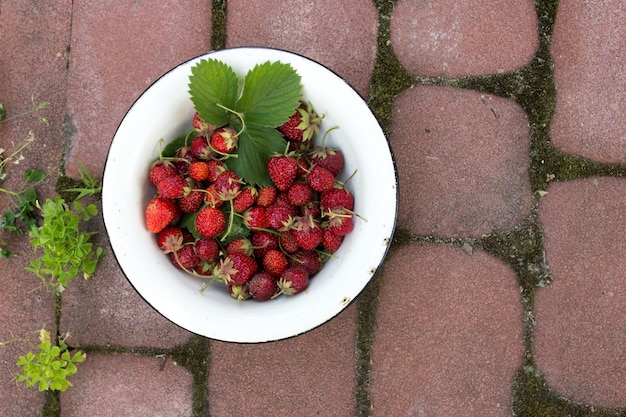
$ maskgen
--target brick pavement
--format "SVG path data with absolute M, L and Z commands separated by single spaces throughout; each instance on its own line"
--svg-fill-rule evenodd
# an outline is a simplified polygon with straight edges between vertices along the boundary
M 73 333 L 67 342 L 89 354 L 72 380 L 76 386 L 58 395 L 46 395 L 11 382 L 17 357 L 27 346 L 19 341 L 0 347 L 0 417 L 8 416 L 314 416 L 615 416 L 626 415 L 626 274 L 624 238 L 626 227 L 626 151 L 623 72 L 626 7 L 618 0 L 590 2 L 557 1 L 305 1 L 117 2 L 1 1 L 0 100 L 11 113 L 29 108 L 31 98 L 49 101 L 47 126 L 28 118 L 0 126 L 0 146 L 8 148 L 32 128 L 39 140 L 3 186 L 14 186 L 22 171 L 32 164 L 50 174 L 39 187 L 41 197 L 53 195 L 55 178 L 64 173 L 76 177 L 80 163 L 95 173 L 102 172 L 110 140 L 126 110 L 143 90 L 168 69 L 215 46 L 263 45 L 288 49 L 318 60 L 346 79 L 368 101 L 385 130 L 396 159 L 400 186 L 398 228 L 387 259 L 359 299 L 331 322 L 296 338 L 260 345 L 238 345 L 204 339 L 177 327 L 150 308 L 126 281 L 110 250 L 90 281 L 73 282 L 60 299 L 37 287 L 38 279 L 23 270 L 30 251 L 26 239 L 3 232 L 0 239 L 18 255 L 5 260 L 0 297 L 0 342 L 17 337 L 35 340 L 39 327 Z M 100 233 L 97 244 L 108 245 L 100 217 L 89 224 Z

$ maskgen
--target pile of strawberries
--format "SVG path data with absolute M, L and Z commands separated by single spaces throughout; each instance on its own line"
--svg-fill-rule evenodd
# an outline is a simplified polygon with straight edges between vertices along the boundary
M 218 281 L 227 285 L 231 296 L 239 300 L 254 299 L 261 301 L 301 292 L 308 287 L 310 278 L 320 271 L 325 261 L 340 247 L 344 238 L 354 227 L 354 197 L 338 179 L 345 163 L 340 150 L 325 146 L 325 134 L 320 145 L 313 144 L 321 119 L 310 106 L 303 102 L 286 123 L 277 128 L 289 144 L 284 153 L 272 155 L 267 163 L 267 171 L 274 185 L 261 187 L 245 182 L 223 162 L 237 150 L 238 133 L 228 126 L 214 127 L 204 122 L 196 112 L 192 124 L 197 134 L 190 143 L 177 149 L 175 157 L 160 157 L 150 168 L 149 178 L 157 193 L 145 208 L 146 228 L 156 235 L 157 244 L 176 267 L 194 276 Z

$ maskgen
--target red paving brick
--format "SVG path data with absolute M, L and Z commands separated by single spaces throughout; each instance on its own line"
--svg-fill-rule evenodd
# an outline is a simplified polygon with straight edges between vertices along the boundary
M 548 287 L 538 290 L 535 300 L 535 315 L 537 323 L 533 348 L 538 369 L 544 374 L 549 385 L 562 395 L 573 400 L 603 407 L 626 407 L 626 269 L 626 179 L 589 178 L 589 179 L 551 185 L 540 203 L 540 218 L 545 231 L 546 260 L 554 277 L 553 283 Z
M 80 370 L 71 379 L 75 386 L 61 394 L 61 417 L 88 416 L 116 417 L 121 416 L 146 417 L 192 417 L 192 377 L 184 368 L 177 366 L 170 361 L 164 363 L 165 359 L 135 356 L 126 354 L 114 355 L 92 354 L 85 363 L 79 364 Z
M 515 1 L 511 0 L 435 1 L 423 1 L 399 0 L 392 14 L 391 21 L 391 38 L 394 49 L 399 59 L 409 71 L 419 75 L 431 77 L 440 76 L 450 78 L 510 72 L 529 63 L 538 48 L 538 28 L 534 5 L 531 0 Z
M 374 416 L 442 416 L 465 415 L 488 416 L 510 416 L 512 385 L 515 372 L 521 365 L 524 352 L 522 316 L 523 312 L 518 286 L 513 272 L 501 262 L 482 252 L 475 252 L 470 256 L 460 249 L 431 245 L 407 245 L 394 253 L 385 264 L 380 293 L 375 337 L 372 356 L 372 374 L 371 391 Z
M 291 339 L 263 344 L 243 345 L 215 342 L 211 344 L 211 368 L 209 378 L 209 396 L 211 417 L 223 417 L 238 415 L 266 417 L 312 416 L 354 416 L 355 372 L 355 354 L 356 306 L 352 305 L 326 324 L 305 334 Z
M 287 2 L 280 0 L 270 0 L 253 2 L 245 0 L 229 0 L 228 5 L 228 26 L 227 47 L 244 46 L 263 46 L 283 49 L 304 55 L 328 67 L 349 82 L 362 96 L 366 97 L 376 52 L 376 42 L 378 14 L 373 2 L 365 2 L 358 0 L 321 0 L 313 2 L 301 0 Z
M 626 2 L 619 0 L 608 0 L 589 2 L 562 0 L 559 4 L 551 51 L 554 59 L 554 74 L 557 91 L 557 101 L 551 128 L 552 140 L 559 149 L 598 161 L 612 163 L 626 163 L 626 83 L 622 80 L 626 70 Z
M 532 200 L 528 174 L 529 162 L 529 130 L 526 115 L 515 102 L 467 90 L 434 86 L 417 86 L 403 92 L 394 102 L 392 128 L 390 142 L 396 158 L 400 187 L 400 197 L 398 225 L 416 234 L 461 237 L 475 236 L 504 230 L 514 226 L 531 213 Z

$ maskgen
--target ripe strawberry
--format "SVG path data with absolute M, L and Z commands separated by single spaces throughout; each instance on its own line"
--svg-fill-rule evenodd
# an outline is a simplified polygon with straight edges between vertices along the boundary
M 196 254 L 192 245 L 184 245 L 182 248 L 175 252 L 169 254 L 172 264 L 179 269 L 190 270 L 194 268 L 198 264 L 199 260 Z
M 248 238 L 242 237 L 233 240 L 227 245 L 226 250 L 226 254 L 238 253 L 242 253 L 249 256 L 253 255 L 253 248 L 252 244 Z
M 258 266 L 254 258 L 241 253 L 232 253 L 218 263 L 216 270 L 218 278 L 231 285 L 244 285 L 258 270 Z
M 317 115 L 313 109 L 311 103 L 308 103 L 308 107 L 305 103 L 300 103 L 299 107 L 296 110 L 290 117 L 288 121 L 281 125 L 278 129 L 289 141 L 308 141 L 312 139 L 313 135 L 319 131 L 319 124 L 322 118 Z
M 209 174 L 209 164 L 205 161 L 195 161 L 190 164 L 189 171 L 189 176 L 193 179 L 197 181 L 203 181 L 207 179 Z
M 151 183 L 155 186 L 163 179 L 167 177 L 177 175 L 178 172 L 175 166 L 168 162 L 158 161 L 151 169 L 149 175 L 149 179 Z
M 289 198 L 290 203 L 296 206 L 301 206 L 306 204 L 310 202 L 312 198 L 313 194 L 313 190 L 307 183 L 301 182 L 294 182 L 287 192 L 288 200 Z
M 197 215 L 195 221 L 196 227 L 199 233 L 205 237 L 214 238 L 224 231 L 226 224 L 226 219 L 223 213 L 219 209 L 209 206 L 207 206 L 200 210 Z
M 353 218 L 353 214 L 349 211 L 343 208 L 336 208 L 331 211 L 327 213 L 325 213 L 328 218 L 327 225 L 328 229 L 335 234 L 340 236 L 344 236 L 351 232 L 354 228 Z
M 269 158 L 267 166 L 268 172 L 270 177 L 276 186 L 277 189 L 281 191 L 286 191 L 291 185 L 296 177 L 298 170 L 298 166 L 295 158 L 291 156 L 281 155 L 275 155 Z
M 191 162 L 198 160 L 198 158 L 194 155 L 190 146 L 186 146 L 178 149 L 178 150 L 175 156 L 177 159 L 171 163 L 177 168 L 179 174 L 183 175 L 187 175 L 189 171 L 189 167 Z
M 310 216 L 314 218 L 320 218 L 322 213 L 320 205 L 318 201 L 313 200 L 308 203 L 304 205 L 299 207 L 299 211 L 301 216 Z
M 298 266 L 287 268 L 279 279 L 277 284 L 281 294 L 292 295 L 303 291 L 309 286 L 309 275 L 305 268 Z
M 221 200 L 228 201 L 233 199 L 239 194 L 241 190 L 242 180 L 234 171 L 230 170 L 226 170 L 217 177 L 215 183 L 215 187 L 219 197 Z
M 181 248 L 183 244 L 183 234 L 182 230 L 178 227 L 169 226 L 163 229 L 157 235 L 157 244 L 163 251 L 166 254 L 175 252 Z
M 233 207 L 235 211 L 239 213 L 243 212 L 252 206 L 256 202 L 258 194 L 256 187 L 249 185 L 244 187 L 240 193 L 234 198 L 233 203 Z
M 308 216 L 304 217 L 300 217 L 296 218 L 293 228 L 294 228 L 294 235 L 299 246 L 305 250 L 313 250 L 322 242 L 323 232 L 318 220 Z
M 229 294 L 230 294 L 232 298 L 234 298 L 239 301 L 243 301 L 248 299 L 251 298 L 248 287 L 248 283 L 243 285 L 229 285 Z
M 289 228 L 293 221 L 293 217 L 296 215 L 296 211 L 293 207 L 289 206 L 273 204 L 273 205 L 268 206 L 265 210 L 268 223 L 268 227 L 275 230 L 285 230 Z
M 216 181 L 218 176 L 227 169 L 225 165 L 222 161 L 213 159 L 211 159 L 207 161 L 207 162 L 209 169 L 209 173 L 207 177 L 207 180 L 211 182 L 215 182 Z
M 258 259 L 262 259 L 266 251 L 279 248 L 278 240 L 277 236 L 273 234 L 263 230 L 256 230 L 251 233 L 250 237 L 254 250 L 254 256 Z
M 217 191 L 215 184 L 211 184 L 205 191 L 204 201 L 209 205 L 217 208 L 222 206 L 223 205 L 223 201 L 220 197 Z
M 205 122 L 200 116 L 198 112 L 195 112 L 192 120 L 192 124 L 193 128 L 197 131 L 199 136 L 210 137 L 215 128 L 214 126 L 210 124 Z
M 334 175 L 327 169 L 319 165 L 315 165 L 308 174 L 307 179 L 307 183 L 315 190 L 319 192 L 324 192 L 334 187 L 335 181 Z
M 216 261 L 219 255 L 219 245 L 215 239 L 206 237 L 202 237 L 195 242 L 195 250 L 198 257 L 201 261 L 205 261 L 209 262 Z
M 266 209 L 261 206 L 253 206 L 245 211 L 243 215 L 243 221 L 244 225 L 250 229 L 262 229 L 270 227 L 268 221 L 266 214 Z
M 179 175 L 173 175 L 175 176 L 170 176 L 163 179 L 157 184 L 157 191 L 160 196 L 166 198 L 170 199 L 174 199 L 179 198 L 185 195 L 189 192 L 189 185 L 183 176 Z
M 322 209 L 325 212 L 333 209 L 337 207 L 341 207 L 350 210 L 354 210 L 354 198 L 352 194 L 347 190 L 343 188 L 337 188 L 335 187 L 322 193 L 320 197 L 320 201 Z
M 269 186 L 261 186 L 258 191 L 258 195 L 256 204 L 262 206 L 267 207 L 272 204 L 273 204 L 276 198 L 277 190 L 275 187 Z
M 324 228 L 324 232 L 322 242 L 322 244 L 326 252 L 331 253 L 331 254 L 337 251 L 341 245 L 343 241 L 344 237 L 337 235 L 327 228 Z
M 285 270 L 288 266 L 288 260 L 284 253 L 279 250 L 271 249 L 266 251 L 262 259 L 262 264 L 264 269 L 272 275 L 277 277 L 281 275 Z
M 202 204 L 204 200 L 204 193 L 197 189 L 191 189 L 188 194 L 183 196 L 178 199 L 178 204 L 180 208 L 183 213 L 192 213 L 198 210 Z
M 308 273 L 310 278 L 313 276 L 322 269 L 322 264 L 319 256 L 317 252 L 313 250 L 309 251 L 300 250 L 292 255 L 292 266 L 299 266 L 304 268 Z
M 247 284 L 249 293 L 255 300 L 261 301 L 265 301 L 271 299 L 276 293 L 278 288 L 276 280 L 273 276 L 266 272 L 259 272 L 250 278 Z
M 206 160 L 210 159 L 213 154 L 213 150 L 212 150 L 206 137 L 202 136 L 198 136 L 192 139 L 190 148 L 193 155 L 200 160 Z
M 153 233 L 157 233 L 161 231 L 180 216 L 180 211 L 177 205 L 172 200 L 156 196 L 148 204 L 145 211 L 145 216 L 146 226 L 149 231 Z
M 223 127 L 216 129 L 210 138 L 210 144 L 213 149 L 219 153 L 224 154 L 229 154 L 233 152 L 237 147 L 238 140 L 237 133 L 235 130 L 229 127 Z
M 338 149 L 323 147 L 316 147 L 313 151 L 309 153 L 310 160 L 311 164 L 321 166 L 327 169 L 335 176 L 339 174 L 343 168 L 344 163 L 344 159 L 342 153 Z
M 285 253 L 291 254 L 297 252 L 300 248 L 295 238 L 295 230 L 288 230 L 282 232 L 279 238 L 280 247 Z

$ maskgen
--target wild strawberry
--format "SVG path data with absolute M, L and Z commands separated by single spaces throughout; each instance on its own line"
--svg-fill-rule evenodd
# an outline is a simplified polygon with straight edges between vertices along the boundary
M 251 241 L 247 238 L 241 237 L 231 241 L 226 248 L 226 254 L 238 253 L 242 253 L 249 256 L 253 255 L 253 247 Z
M 344 237 L 337 235 L 327 228 L 324 228 L 324 232 L 322 242 L 322 244 L 326 252 L 331 253 L 331 254 L 337 251 L 341 245 L 343 241 Z
M 217 260 L 219 253 L 219 245 L 215 239 L 206 237 L 202 237 L 195 242 L 195 250 L 198 257 L 201 261 L 205 261 L 210 262 Z
M 309 251 L 300 250 L 292 255 L 292 266 L 299 266 L 304 268 L 308 273 L 311 278 L 313 276 L 322 269 L 322 264 L 319 256 L 317 252 L 313 250 Z
M 296 211 L 293 207 L 289 206 L 273 204 L 269 206 L 265 209 L 266 216 L 268 223 L 268 227 L 275 230 L 285 230 L 289 228 L 296 214 Z
M 244 187 L 240 193 L 234 198 L 233 203 L 233 207 L 235 211 L 239 213 L 243 212 L 252 206 L 256 202 L 258 194 L 256 187 L 249 185 Z
M 277 285 L 276 278 L 266 272 L 259 272 L 251 277 L 247 284 L 248 291 L 252 298 L 259 301 L 265 301 L 271 299 L 276 293 L 278 288 Z
M 192 124 L 193 128 L 197 131 L 199 136 L 210 137 L 215 128 L 214 126 L 210 124 L 205 122 L 200 116 L 198 112 L 195 112 L 192 120 Z
M 156 196 L 148 204 L 145 211 L 145 220 L 147 229 L 152 233 L 157 233 L 161 231 L 180 216 L 180 211 L 177 205 L 172 200 Z
M 300 248 L 295 238 L 295 230 L 286 230 L 288 231 L 283 231 L 279 237 L 279 245 L 282 250 L 287 253 L 291 254 L 297 252 Z
M 298 217 L 294 223 L 294 235 L 299 246 L 305 250 L 313 250 L 321 243 L 323 236 L 323 231 L 318 220 L 308 216 L 304 217 Z
M 243 221 L 244 225 L 250 229 L 261 229 L 268 228 L 269 224 L 266 214 L 266 209 L 261 206 L 254 206 L 245 211 L 243 215 Z
M 172 227 L 167 227 L 160 231 L 157 235 L 157 242 L 158 246 L 162 249 L 165 254 L 172 253 L 178 250 L 182 247 L 183 243 L 183 231 L 178 227 Z
M 279 279 L 277 284 L 281 294 L 292 295 L 303 291 L 309 286 L 309 274 L 303 267 L 295 266 L 285 270 Z
M 223 213 L 219 209 L 209 206 L 207 206 L 200 210 L 197 215 L 195 220 L 196 228 L 200 234 L 206 237 L 214 238 L 224 231 L 226 224 L 226 219 Z
M 324 192 L 334 187 L 335 181 L 334 175 L 327 169 L 319 165 L 315 165 L 311 170 L 307 176 L 307 183 L 315 190 L 319 192 Z
M 291 208 L 295 208 L 294 207 L 289 200 L 287 192 L 281 192 L 277 194 L 274 204 L 277 205 L 283 205 Z
M 354 210 L 354 198 L 352 194 L 347 190 L 343 188 L 338 188 L 334 187 L 326 191 L 321 194 L 320 199 L 321 206 L 323 211 L 331 210 L 337 207 L 341 207 L 350 210 Z
M 202 136 L 198 136 L 191 140 L 191 151 L 194 156 L 200 160 L 206 160 L 210 159 L 213 154 L 213 150 L 212 150 L 206 137 Z
M 197 189 L 191 189 L 188 194 L 183 196 L 178 199 L 178 204 L 180 208 L 183 213 L 192 213 L 198 210 L 202 204 L 204 200 L 204 193 Z
M 319 131 L 319 124 L 323 117 L 319 117 L 314 111 L 310 102 L 308 106 L 301 102 L 299 106 L 296 110 L 290 117 L 288 121 L 281 125 L 278 129 L 288 140 L 299 141 L 308 141 L 312 139 L 313 135 Z
M 314 200 L 306 204 L 299 207 L 300 216 L 310 216 L 314 218 L 320 218 L 322 213 L 321 208 L 319 202 Z
M 179 198 L 185 195 L 189 192 L 189 185 L 183 176 L 179 175 L 173 175 L 175 176 L 170 176 L 163 179 L 157 184 L 157 191 L 160 196 L 166 198 L 170 199 L 174 199 Z
M 194 273 L 204 277 L 211 278 L 213 277 L 213 271 L 215 267 L 215 262 L 213 261 L 207 261 L 200 259 L 198 263 L 193 269 Z
M 218 176 L 227 169 L 224 163 L 219 160 L 211 159 L 206 162 L 209 168 L 209 173 L 206 179 L 211 182 L 215 182 Z
M 296 206 L 301 206 L 306 204 L 311 201 L 313 195 L 313 191 L 311 187 L 307 183 L 301 182 L 296 182 L 288 189 L 287 194 L 290 203 Z
M 178 149 L 175 155 L 177 159 L 171 163 L 177 168 L 179 175 L 187 175 L 189 171 L 190 163 L 199 159 L 193 154 L 190 146 L 186 146 Z
M 279 250 L 271 249 L 266 251 L 262 259 L 263 268 L 273 276 L 280 276 L 285 270 L 288 266 L 288 260 L 284 253 Z
M 226 170 L 217 177 L 215 183 L 215 187 L 218 194 L 221 200 L 228 201 L 233 199 L 240 193 L 242 181 L 238 175 L 234 171 L 230 170 Z
M 224 201 L 220 197 L 217 191 L 215 184 L 210 184 L 205 191 L 204 200 L 207 204 L 213 207 L 217 208 L 222 206 Z
M 244 284 L 242 285 L 229 285 L 229 293 L 232 298 L 234 298 L 239 301 L 243 301 L 248 299 L 251 298 L 248 287 L 248 284 Z
M 159 161 L 151 168 L 149 175 L 149 179 L 151 183 L 155 186 L 163 179 L 170 176 L 173 176 L 178 174 L 176 167 L 169 162 L 165 162 Z
M 184 245 L 182 248 L 175 252 L 169 254 L 172 264 L 179 269 L 190 270 L 194 268 L 198 264 L 199 260 L 196 254 L 192 245 Z
M 207 179 L 209 174 L 209 164 L 205 161 L 195 161 L 190 164 L 189 171 L 189 176 L 193 179 L 197 181 L 203 181 Z
M 307 153 L 312 150 L 313 146 L 313 141 L 311 140 L 288 140 L 288 151 L 290 152 L 303 153 Z
M 266 207 L 274 203 L 276 198 L 277 190 L 275 187 L 269 186 L 261 186 L 258 191 L 258 195 L 256 204 L 262 206 Z
M 216 268 L 216 275 L 218 278 L 231 285 L 243 285 L 257 272 L 258 266 L 254 258 L 240 253 L 233 253 L 230 254 L 219 262 Z
M 298 166 L 295 158 L 291 156 L 281 155 L 275 155 L 269 158 L 267 166 L 268 172 L 270 177 L 276 186 L 277 189 L 281 191 L 286 191 L 291 185 L 296 177 L 298 170 Z
M 266 251 L 279 248 L 278 240 L 278 236 L 263 230 L 256 230 L 251 233 L 250 237 L 254 250 L 254 256 L 258 259 L 262 259 Z
M 216 129 L 210 138 L 210 144 L 213 149 L 219 153 L 224 154 L 228 154 L 232 153 L 236 149 L 238 141 L 237 132 L 233 129 L 229 127 L 223 127 Z
M 344 159 L 342 153 L 338 149 L 322 147 L 316 147 L 309 155 L 311 164 L 321 166 L 327 169 L 335 176 L 339 174 L 343 168 L 344 163 Z
M 326 213 L 325 214 L 328 219 L 327 224 L 327 228 L 335 234 L 340 236 L 344 236 L 351 232 L 354 227 L 353 218 L 353 214 L 349 211 L 345 209 L 341 208 L 336 208 L 331 211 Z

